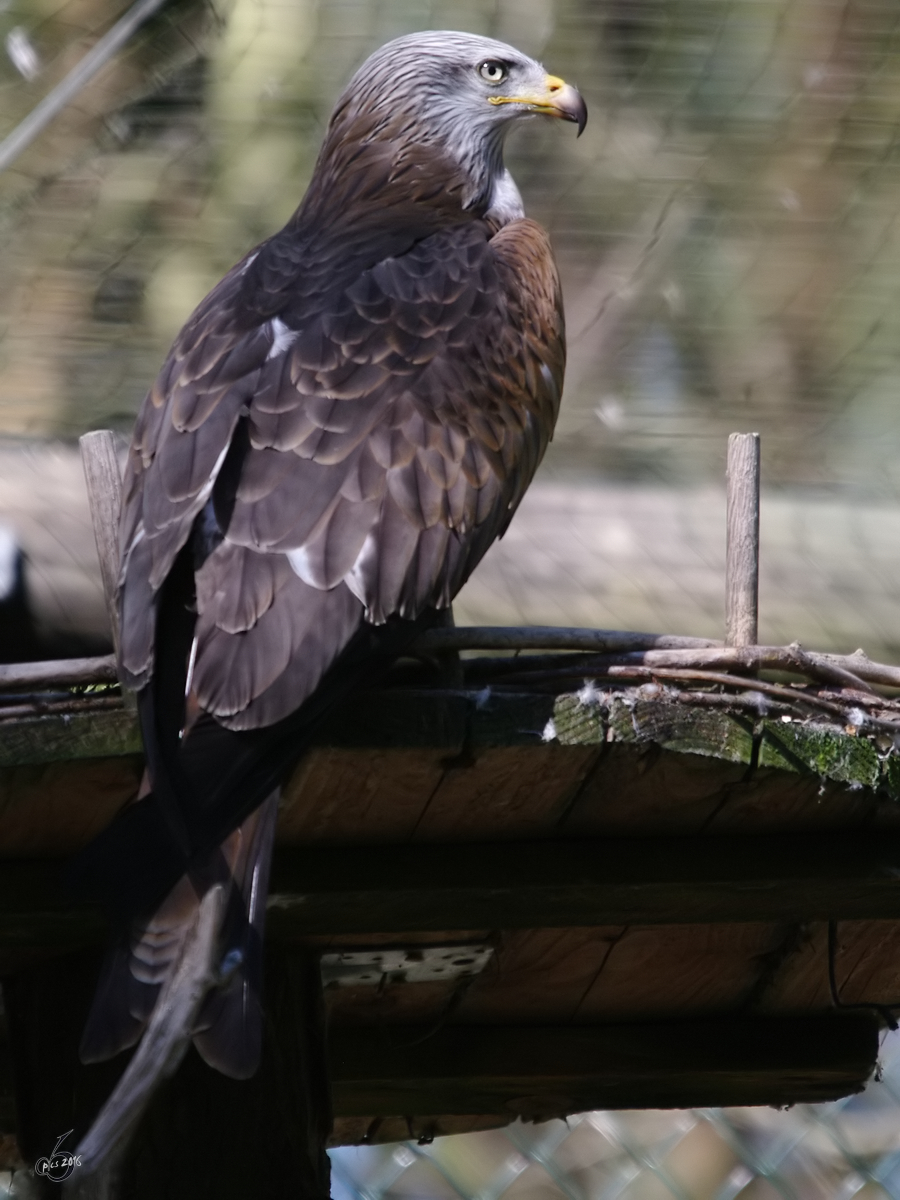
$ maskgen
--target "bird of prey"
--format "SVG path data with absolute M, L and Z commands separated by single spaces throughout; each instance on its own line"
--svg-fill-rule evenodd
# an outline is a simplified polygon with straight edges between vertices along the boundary
M 564 334 L 559 280 L 546 233 L 524 215 L 521 197 L 503 159 L 504 138 L 515 122 L 539 113 L 585 125 L 586 106 L 576 90 L 509 45 L 460 32 L 428 32 L 397 38 L 362 64 L 336 104 L 306 195 L 286 226 L 245 256 L 208 295 L 185 324 L 140 410 L 127 464 L 120 532 L 120 671 L 136 691 L 148 766 L 142 794 L 85 853 L 76 869 L 132 925 L 108 958 L 81 1049 L 86 1060 L 108 1056 L 138 1041 L 201 896 L 217 881 L 229 889 L 222 944 L 226 983 L 208 996 L 195 1027 L 195 1044 L 208 1063 L 237 1078 L 252 1074 L 260 1054 L 259 1007 L 254 991 L 279 785 L 327 713 L 377 675 L 444 611 L 492 542 L 504 532 L 552 437 L 563 382 Z

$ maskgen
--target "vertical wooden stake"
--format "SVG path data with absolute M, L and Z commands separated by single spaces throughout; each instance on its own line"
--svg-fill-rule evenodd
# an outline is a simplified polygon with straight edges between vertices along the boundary
M 89 432 L 80 438 L 81 453 L 106 603 L 109 616 L 115 652 L 119 656 L 119 632 L 116 605 L 116 592 L 119 564 L 118 528 L 122 491 L 115 436 L 110 430 Z
M 736 647 L 757 645 L 758 639 L 759 510 L 760 504 L 760 438 L 758 433 L 732 433 L 728 440 L 726 484 L 727 490 L 726 605 L 726 645 Z

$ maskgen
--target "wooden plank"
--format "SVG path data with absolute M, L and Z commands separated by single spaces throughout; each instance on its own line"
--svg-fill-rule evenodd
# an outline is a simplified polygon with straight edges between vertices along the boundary
M 612 739 L 626 744 L 654 743 L 670 750 L 707 756 L 731 762 L 749 764 L 753 754 L 753 727 L 747 718 L 712 709 L 678 703 L 665 697 L 659 685 L 648 684 L 609 697 L 606 716 L 600 704 L 585 699 L 583 693 L 560 695 L 554 699 L 553 721 L 557 738 L 563 745 L 594 744 Z
M 406 1030 L 404 1041 L 389 1042 L 364 1029 L 333 1030 L 330 1047 L 334 1109 L 341 1116 L 457 1114 L 496 1112 L 536 1120 L 597 1108 L 649 1108 L 769 1104 L 776 1105 L 832 1099 L 860 1090 L 873 1071 L 878 1049 L 879 1022 L 872 1015 L 858 1014 L 794 1019 L 709 1020 L 583 1027 L 456 1025 L 437 1030 Z
M 701 831 L 726 800 L 728 789 L 746 775 L 746 766 L 701 755 L 667 751 L 653 744 L 638 746 L 611 744 L 590 774 L 565 820 L 560 831 L 567 834 L 608 835 L 691 833 Z
M 599 756 L 599 751 L 592 747 L 533 746 L 519 745 L 475 749 L 456 765 L 448 767 L 420 817 L 414 833 L 415 841 L 437 842 L 496 838 L 506 840 L 545 834 L 554 830 L 563 818 L 580 785 Z
M 609 742 L 638 746 L 655 746 L 678 754 L 749 766 L 755 759 L 753 723 L 744 717 L 645 695 L 647 688 L 632 688 L 601 705 L 573 695 L 512 694 L 483 691 L 440 691 L 399 688 L 362 693 L 352 705 L 343 706 L 320 731 L 319 745 L 349 748 L 438 748 L 537 747 L 552 741 L 568 747 L 601 746 Z M 872 739 L 813 723 L 765 721 L 759 753 L 759 765 L 900 793 L 900 755 L 881 756 Z M 136 719 L 123 707 L 111 710 L 49 715 L 2 721 L 0 728 L 0 765 L 133 753 L 140 747 Z
M 359 1025 L 385 1027 L 390 1026 L 399 1027 L 396 1036 L 405 1039 L 406 1035 L 402 1027 L 413 1025 L 433 1025 L 442 1020 L 453 999 L 457 981 L 395 982 L 382 980 L 381 984 L 359 985 L 330 985 L 324 989 L 324 993 L 329 1025 L 338 1026 Z
M 454 748 L 378 749 L 321 747 L 313 750 L 302 760 L 285 788 L 279 810 L 277 837 L 280 844 L 340 843 L 346 844 L 409 840 L 430 798 L 445 774 L 445 762 L 452 750 L 461 749 L 461 742 Z
M 759 977 L 764 963 L 781 941 L 784 927 L 771 922 L 726 925 L 604 926 L 588 929 L 508 931 L 498 937 L 493 959 L 471 985 L 456 1012 L 458 1019 L 476 1023 L 507 1020 L 550 1023 L 611 1021 L 739 1010 Z
M 630 926 L 610 948 L 608 956 L 579 1005 L 575 1019 L 582 1021 L 601 1021 L 658 1018 L 676 1012 L 685 1016 L 738 1010 L 759 976 L 761 962 L 777 947 L 784 927 L 776 923 L 755 923 L 660 926 Z
M 128 755 L 142 752 L 142 745 L 136 717 L 123 708 L 117 710 L 47 716 L 3 721 L 0 725 L 0 767 L 7 766 Z
M 51 762 L 0 769 L 0 859 L 40 857 L 64 857 L 87 845 L 110 821 L 118 810 L 137 793 L 142 769 L 142 757 L 135 755 L 124 757 Z
M 473 980 L 457 1011 L 459 1020 L 477 1024 L 514 1020 L 524 1023 L 566 1023 L 575 1018 L 586 995 L 609 957 L 612 948 L 625 932 L 623 926 L 600 926 L 591 928 L 514 930 L 502 932 L 496 939 L 494 954 L 483 972 Z
M 418 930 L 567 928 L 606 925 L 660 925 L 803 921 L 822 919 L 900 919 L 900 886 L 895 865 L 900 859 L 900 838 L 893 834 L 849 834 L 842 837 L 791 835 L 767 838 L 650 838 L 472 844 L 285 848 L 277 850 L 273 866 L 268 925 L 271 937 L 292 940 L 313 936 Z M 9 861 L 0 874 L 0 944 L 25 945 L 58 929 L 61 938 L 96 921 L 91 909 L 76 909 L 60 888 L 61 865 L 48 861 Z
M 477 703 L 475 693 L 457 692 L 421 691 L 410 688 L 398 688 L 382 691 L 368 691 L 360 694 L 356 699 L 343 705 L 321 729 L 317 740 L 320 745 L 346 747 L 434 747 L 457 752 L 466 739 L 472 713 Z
M 514 1118 L 496 1114 L 476 1115 L 454 1115 L 424 1118 L 401 1116 L 388 1117 L 371 1115 L 346 1117 L 336 1116 L 327 1143 L 329 1147 L 364 1144 L 373 1145 L 420 1139 L 431 1140 L 436 1137 L 492 1130 L 507 1124 Z
M 773 837 L 646 838 L 411 846 L 324 848 L 278 852 L 273 869 L 270 926 L 273 936 L 463 927 L 507 929 L 609 925 L 800 921 L 818 919 L 900 919 L 900 886 L 895 865 L 900 859 L 900 839 L 891 834 L 847 834 L 839 838 L 822 835 L 788 835 Z
M 879 1004 L 900 1010 L 900 925 L 895 921 L 872 920 L 840 922 L 837 927 L 834 962 L 837 993 L 842 1002 Z M 799 1012 L 830 1007 L 832 1002 L 828 979 L 828 928 L 825 922 L 811 922 L 798 928 L 789 952 L 781 958 L 757 1001 L 759 1011 Z
M 880 758 L 870 739 L 797 724 L 766 723 L 755 767 L 752 727 L 740 717 L 647 697 L 637 688 L 603 708 L 576 697 L 398 689 L 364 694 L 321 731 L 321 745 L 302 762 L 287 789 L 280 836 L 289 841 L 366 841 L 538 835 L 555 831 L 594 834 L 706 832 L 712 826 L 749 832 L 854 825 L 870 814 L 876 796 L 900 785 L 894 757 Z M 131 713 L 121 709 L 0 721 L 0 767 L 139 754 L 139 731 Z M 772 797 L 785 788 L 784 804 Z
M 900 840 L 893 834 L 848 834 L 837 839 L 822 835 L 787 835 L 770 838 L 655 838 L 514 842 L 434 846 L 347 847 L 277 853 L 272 878 L 271 933 L 378 932 L 393 929 L 463 928 L 524 929 L 617 924 L 674 924 L 862 918 L 900 918 L 900 887 L 895 864 L 900 862 Z
M 757 769 L 749 779 L 738 781 L 725 789 L 721 803 L 707 824 L 705 831 L 718 834 L 756 834 L 800 832 L 812 829 L 820 830 L 861 828 L 879 808 L 900 811 L 895 801 L 877 795 L 867 788 L 850 789 L 835 781 L 763 767 Z

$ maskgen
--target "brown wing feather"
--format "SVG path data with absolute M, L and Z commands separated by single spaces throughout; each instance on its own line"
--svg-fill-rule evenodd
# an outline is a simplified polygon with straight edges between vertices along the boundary
M 230 728 L 250 728 L 278 721 L 307 697 L 363 619 L 379 624 L 393 614 L 411 618 L 430 607 L 446 607 L 492 541 L 503 532 L 546 448 L 556 417 L 563 373 L 563 335 L 558 280 L 545 233 L 530 220 L 516 221 L 497 232 L 479 220 L 424 237 L 403 255 L 386 257 L 312 298 L 289 293 L 276 320 L 251 319 L 249 291 L 265 268 L 265 246 L 258 261 L 234 269 L 185 328 L 144 408 L 129 467 L 124 540 L 123 658 L 132 676 L 147 675 L 152 647 L 146 621 L 128 602 L 132 591 L 145 606 L 148 585 L 158 589 L 213 488 L 239 420 L 245 420 L 249 440 L 224 535 L 197 573 L 197 649 L 194 682 L 202 707 Z M 285 275 L 282 252 L 275 265 Z

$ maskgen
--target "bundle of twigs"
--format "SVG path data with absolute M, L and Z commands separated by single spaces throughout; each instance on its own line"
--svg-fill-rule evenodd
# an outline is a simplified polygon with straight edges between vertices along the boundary
M 900 734 L 900 668 L 871 661 L 861 649 L 848 656 L 807 652 L 797 643 L 782 647 L 758 646 L 735 648 L 711 640 L 654 634 L 553 628 L 463 628 L 430 631 L 420 642 L 422 651 L 507 651 L 503 657 L 480 656 L 463 660 L 466 684 L 500 690 L 590 693 L 591 688 L 623 689 L 643 684 L 644 695 L 660 694 L 680 703 L 748 711 L 754 714 L 786 714 L 805 719 L 816 714 L 851 728 Z
M 480 689 L 488 686 L 499 691 L 577 692 L 587 685 L 616 689 L 656 684 L 678 702 L 703 706 L 792 713 L 804 717 L 817 713 L 852 727 L 900 733 L 900 667 L 872 662 L 861 649 L 846 656 L 805 651 L 800 645 L 728 647 L 715 640 L 648 633 L 553 627 L 451 627 L 431 630 L 417 641 L 415 653 L 425 659 L 459 651 L 464 686 Z M 120 705 L 113 655 L 101 657 L 0 666 L 0 720 Z

